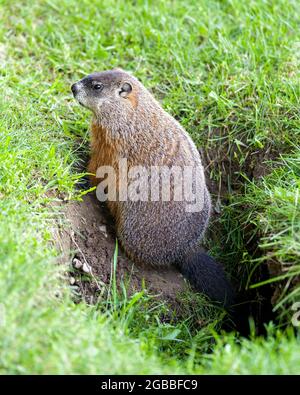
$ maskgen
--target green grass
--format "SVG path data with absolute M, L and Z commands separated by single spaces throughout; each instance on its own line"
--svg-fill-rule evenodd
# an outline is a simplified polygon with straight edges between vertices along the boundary
M 293 331 L 284 332 L 276 331 L 272 326 L 268 326 L 268 338 L 256 337 L 248 339 L 243 338 L 239 339 L 233 336 L 228 336 L 223 339 L 218 339 L 213 354 L 203 356 L 201 365 L 196 373 L 233 374 L 253 374 L 258 375 L 263 373 L 268 375 L 281 374 L 291 375 L 292 374 L 299 374 L 299 339 L 295 338 Z
M 243 195 L 236 196 L 228 207 L 229 215 L 232 210 L 237 211 L 235 216 L 236 220 L 240 225 L 237 231 L 245 244 L 250 238 L 258 238 L 259 257 L 250 259 L 250 265 L 251 271 L 247 277 L 247 286 L 254 288 L 268 284 L 272 284 L 277 290 L 273 300 L 274 310 L 282 321 L 290 321 L 293 314 L 291 307 L 295 302 L 299 301 L 300 295 L 299 277 L 300 273 L 299 255 L 300 247 L 300 207 L 299 202 L 300 180 L 300 150 L 296 154 L 282 157 L 273 163 L 274 169 L 261 180 L 255 182 L 247 180 Z M 270 265 L 271 273 L 270 279 L 260 282 L 253 280 L 256 268 L 263 263 Z M 251 232 L 246 228 L 251 224 Z M 235 243 L 233 233 L 231 242 Z
M 197 300 L 194 311 L 188 311 L 186 319 L 165 321 L 169 309 L 150 295 L 139 293 L 130 298 L 112 293 L 113 308 L 107 309 L 105 303 L 94 306 L 73 303 L 71 291 L 64 280 L 64 268 L 54 265 L 58 253 L 51 243 L 55 221 L 61 215 L 52 202 L 76 198 L 75 184 L 81 179 L 76 170 L 81 153 L 87 150 L 89 115 L 72 100 L 69 85 L 90 72 L 119 66 L 134 72 L 184 126 L 207 155 L 211 178 L 222 186 L 221 213 L 212 226 L 218 229 L 218 241 L 211 243 L 212 250 L 232 273 L 237 273 L 241 288 L 256 286 L 252 273 L 264 262 L 272 263 L 274 285 L 279 285 L 273 309 L 281 323 L 290 324 L 293 303 L 299 299 L 299 179 L 299 149 L 300 143 L 299 112 L 300 16 L 297 1 L 184 1 L 90 1 L 60 0 L 31 2 L 0 0 L 0 275 L 0 373 L 13 373 L 299 373 L 300 351 L 299 337 L 291 329 L 283 330 L 270 325 L 265 339 L 252 335 L 248 340 L 220 332 L 221 314 L 206 301 Z M 195 317 L 201 321 L 202 329 L 195 328 Z M 267 173 L 258 178 L 262 164 Z

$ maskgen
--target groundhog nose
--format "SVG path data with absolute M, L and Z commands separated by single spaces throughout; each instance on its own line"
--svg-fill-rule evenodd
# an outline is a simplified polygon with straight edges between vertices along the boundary
M 74 96 L 79 90 L 77 83 L 74 83 L 71 87 L 71 89 Z

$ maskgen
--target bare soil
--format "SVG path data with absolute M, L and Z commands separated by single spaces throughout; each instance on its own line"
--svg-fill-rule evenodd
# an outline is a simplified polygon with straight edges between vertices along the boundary
M 116 237 L 112 221 L 107 212 L 92 192 L 84 196 L 82 201 L 68 202 L 63 209 L 64 221 L 55 237 L 57 243 L 62 253 L 62 260 L 74 268 L 70 278 L 71 284 L 76 287 L 80 296 L 88 303 L 94 303 L 103 291 L 111 281 L 113 257 L 116 245 Z M 118 284 L 124 283 L 129 294 L 145 289 L 150 293 L 176 307 L 180 304 L 179 294 L 188 288 L 182 275 L 173 267 L 164 269 L 158 268 L 138 266 L 128 259 L 119 246 L 119 250 L 116 274 Z M 75 266 L 83 266 L 79 271 Z

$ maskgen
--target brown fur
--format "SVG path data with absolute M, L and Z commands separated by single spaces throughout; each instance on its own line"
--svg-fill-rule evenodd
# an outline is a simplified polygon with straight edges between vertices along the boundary
M 91 128 L 91 154 L 90 161 L 88 167 L 88 172 L 92 174 L 90 177 L 92 185 L 96 185 L 100 182 L 96 178 L 96 174 L 97 170 L 100 166 L 105 165 L 115 166 L 115 157 L 116 147 L 109 141 L 105 138 L 106 134 L 105 129 L 95 122 L 93 122 Z

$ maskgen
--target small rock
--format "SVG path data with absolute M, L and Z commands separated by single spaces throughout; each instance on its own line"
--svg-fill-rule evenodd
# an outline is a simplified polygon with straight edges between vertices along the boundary
M 107 229 L 106 225 L 101 225 L 100 224 L 99 229 L 103 234 L 104 232 L 104 236 L 107 237 Z
M 83 264 L 79 259 L 75 258 L 74 258 L 72 263 L 74 267 L 74 268 L 78 269 L 82 269 L 83 268 Z
M 91 273 L 91 269 L 85 262 L 82 266 L 82 270 L 86 273 Z
M 74 285 L 76 281 L 74 277 L 70 277 L 69 280 L 70 285 Z

